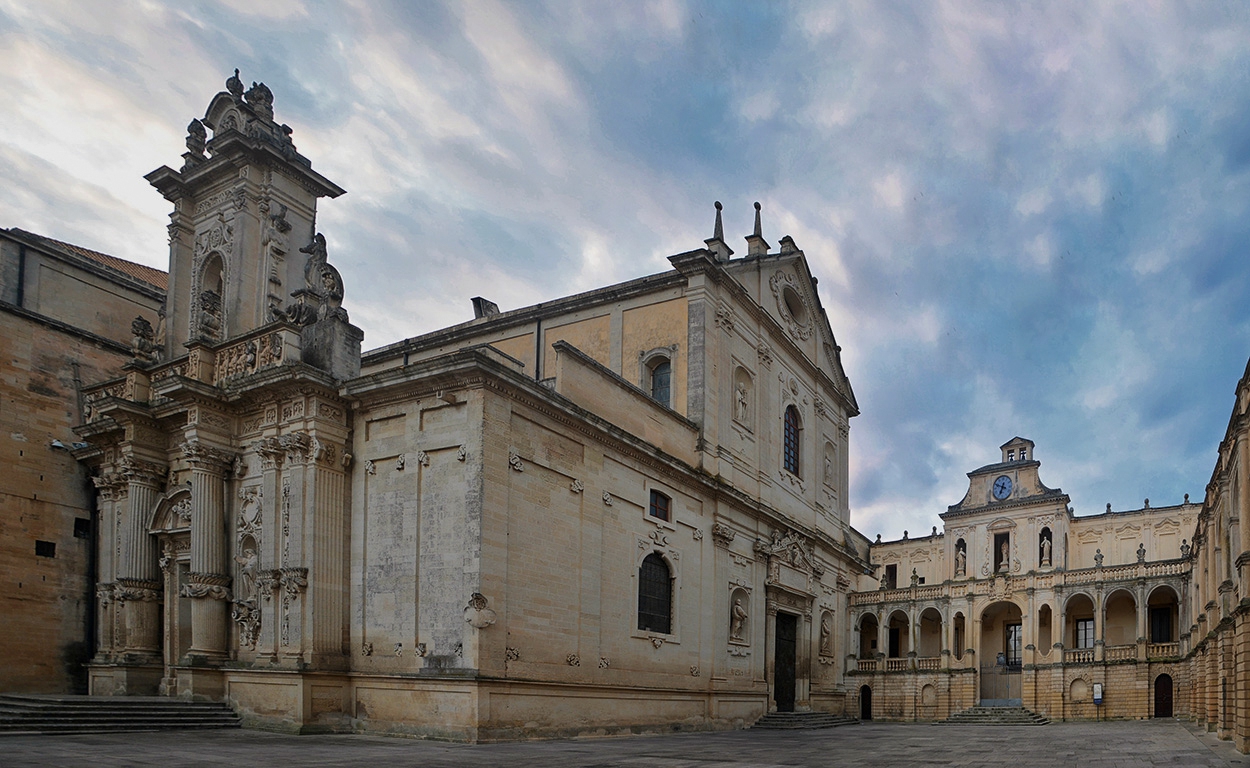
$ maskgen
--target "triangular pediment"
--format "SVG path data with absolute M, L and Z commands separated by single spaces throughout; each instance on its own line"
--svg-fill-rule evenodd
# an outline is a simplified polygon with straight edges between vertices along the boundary
M 837 343 L 804 254 L 794 246 L 789 236 L 782 238 L 782 250 L 780 254 L 757 256 L 731 261 L 724 265 L 726 270 L 740 279 L 749 292 L 754 294 L 761 307 L 778 323 L 795 346 L 809 355 L 819 368 L 829 376 L 835 390 L 845 402 L 849 417 L 859 414 L 858 405 L 841 360 L 841 348 Z

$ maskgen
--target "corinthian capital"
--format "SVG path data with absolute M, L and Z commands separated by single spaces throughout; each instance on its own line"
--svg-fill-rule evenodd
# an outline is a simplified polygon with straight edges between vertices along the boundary
M 205 470 L 224 474 L 225 470 L 230 466 L 233 460 L 233 456 L 225 451 L 205 444 L 198 440 L 191 440 L 181 444 L 180 448 L 184 456 L 193 468 Z
M 118 465 L 119 474 L 129 483 L 137 483 L 152 486 L 160 486 L 168 472 L 168 468 L 162 465 L 137 459 L 130 456 L 121 459 Z

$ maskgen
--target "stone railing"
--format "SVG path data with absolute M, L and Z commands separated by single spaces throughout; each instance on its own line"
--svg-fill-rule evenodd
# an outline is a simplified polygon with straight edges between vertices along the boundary
M 856 660 L 856 667 L 858 671 L 869 672 L 875 672 L 878 668 L 878 661 L 875 659 L 865 659 L 861 658 Z
M 940 667 L 940 657 L 919 657 L 917 660 L 917 669 L 924 671 L 937 671 Z
M 1125 660 L 1136 659 L 1137 655 L 1137 645 L 1128 645 L 1106 646 L 1104 650 L 1104 661 L 1121 661 Z
M 1163 658 L 1178 657 L 1180 654 L 1180 647 L 1179 642 L 1172 642 L 1168 643 L 1152 643 L 1147 645 L 1147 658 Z
M 888 672 L 907 671 L 908 667 L 908 659 L 904 658 L 887 658 L 885 661 L 885 670 Z
M 1092 663 L 1094 660 L 1094 649 L 1066 649 L 1064 652 L 1064 662 L 1068 664 L 1079 663 Z

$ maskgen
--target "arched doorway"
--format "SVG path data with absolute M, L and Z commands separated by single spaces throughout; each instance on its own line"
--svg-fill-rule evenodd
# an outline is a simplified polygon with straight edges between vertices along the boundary
M 1173 714 L 1173 681 L 1169 674 L 1161 674 L 1156 677 L 1154 684 L 1154 718 L 1171 718 Z
M 982 706 L 1020 706 L 1022 702 L 1022 611 L 1016 603 L 1009 601 L 1000 601 L 987 606 L 981 614 L 980 702 Z
M 860 687 L 860 719 L 866 721 L 872 720 L 872 690 L 867 684 Z

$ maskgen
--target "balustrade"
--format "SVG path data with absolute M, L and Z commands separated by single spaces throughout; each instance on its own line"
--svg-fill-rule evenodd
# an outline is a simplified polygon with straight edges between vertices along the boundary
M 1064 662 L 1068 664 L 1081 663 L 1092 663 L 1094 660 L 1094 650 L 1092 649 L 1066 649 L 1064 652 Z

